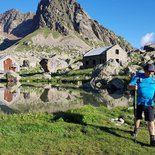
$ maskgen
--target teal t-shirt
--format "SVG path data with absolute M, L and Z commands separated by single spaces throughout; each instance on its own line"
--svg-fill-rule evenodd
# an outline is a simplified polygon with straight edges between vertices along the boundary
M 133 78 L 129 84 L 132 85 L 133 85 L 137 84 L 138 88 L 137 93 L 137 104 L 139 105 L 150 106 L 154 106 L 155 89 L 155 81 L 154 77 L 146 77 L 144 73 L 140 73 L 142 74 L 137 75 Z

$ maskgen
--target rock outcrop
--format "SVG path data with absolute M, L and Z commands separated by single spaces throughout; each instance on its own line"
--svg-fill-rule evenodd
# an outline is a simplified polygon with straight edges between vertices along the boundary
M 114 60 L 110 59 L 106 64 L 98 65 L 94 70 L 92 74 L 92 78 L 91 81 L 84 85 L 84 88 L 88 88 L 91 89 L 91 88 L 95 90 L 99 91 L 103 89 L 109 90 L 107 91 L 110 93 L 123 93 L 124 89 L 124 81 L 114 76 L 117 76 L 122 73 L 123 73 L 123 68 L 119 63 Z
M 66 69 L 68 67 L 68 63 L 67 62 L 63 60 L 58 57 L 52 57 L 54 58 L 47 59 L 43 59 L 40 61 L 40 65 L 41 65 L 45 72 L 55 73 L 59 70 L 62 70 L 64 67 Z
M 153 44 L 146 45 L 144 46 L 144 50 L 149 51 L 147 52 L 154 51 L 155 51 L 155 43 L 151 43 Z
M 34 13 L 30 12 L 29 12 L 25 14 L 22 13 L 14 9 L 7 11 L 3 14 L 0 14 L 0 23 L 1 31 L 6 32 L 4 33 L 12 34 L 18 37 L 23 37 L 30 33 L 34 30 L 34 25 L 33 21 Z

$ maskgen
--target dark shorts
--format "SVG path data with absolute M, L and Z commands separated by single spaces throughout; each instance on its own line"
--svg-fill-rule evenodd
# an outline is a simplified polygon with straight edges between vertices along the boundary
M 135 114 L 137 114 L 136 118 L 138 119 L 142 119 L 142 114 L 144 111 L 145 121 L 154 121 L 154 107 L 152 106 L 148 106 L 138 105 L 137 108 L 137 113 Z

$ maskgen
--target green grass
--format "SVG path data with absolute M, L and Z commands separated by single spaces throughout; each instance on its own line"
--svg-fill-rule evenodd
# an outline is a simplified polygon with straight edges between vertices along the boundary
M 67 75 L 91 75 L 93 70 L 92 67 L 91 69 L 87 69 L 79 70 L 73 70 L 67 73 Z
M 40 28 L 38 29 L 25 37 L 15 44 L 18 45 L 16 51 L 21 51 L 25 50 L 27 51 L 35 49 L 38 51 L 38 50 L 41 51 L 40 46 L 36 47 L 38 46 L 33 45 L 32 40 L 31 42 L 32 37 L 37 36 L 35 35 L 41 34 L 46 38 L 51 34 L 55 40 L 56 39 L 61 35 L 56 31 L 52 31 L 48 28 Z M 29 45 L 26 44 L 29 43 Z
M 81 87 L 82 85 L 83 84 L 89 81 L 91 78 L 92 70 L 94 69 L 84 69 L 82 70 L 72 70 L 66 73 L 60 74 L 52 75 L 52 77 L 51 81 L 52 85 L 56 85 L 68 87 Z
M 38 66 L 35 68 L 24 69 L 20 71 L 21 78 L 20 82 L 23 83 L 33 83 L 51 83 L 54 87 L 54 85 L 57 86 L 74 87 L 79 87 L 84 83 L 90 80 L 92 72 L 93 69 L 74 70 L 73 70 L 66 73 L 60 74 L 59 73 L 54 75 L 52 75 L 51 79 L 47 79 L 43 76 L 41 72 L 42 72 L 39 66 Z
M 0 115 L 0 154 L 9 154 L 13 155 L 24 154 L 30 155 L 34 154 L 39 155 L 43 154 L 60 155 L 64 154 L 65 155 L 78 155 L 76 154 L 85 155 L 97 155 L 131 155 L 129 154 L 139 155 L 143 154 L 147 155 L 154 154 L 155 148 L 149 146 L 149 138 L 147 128 L 144 122 L 142 125 L 141 130 L 137 139 L 137 143 L 134 142 L 134 138 L 130 136 L 130 131 L 132 131 L 133 120 L 132 110 L 128 110 L 128 108 L 118 108 L 109 110 L 104 107 L 95 108 L 89 105 L 83 107 L 79 109 L 70 110 L 66 112 L 58 112 L 54 114 L 42 113 L 28 114 Z M 125 124 L 121 126 L 118 126 L 111 122 L 111 118 L 115 118 L 118 117 L 123 117 L 125 121 Z
M 60 37 L 60 33 L 58 31 L 54 31 L 53 29 L 52 34 L 53 38 L 56 39 Z

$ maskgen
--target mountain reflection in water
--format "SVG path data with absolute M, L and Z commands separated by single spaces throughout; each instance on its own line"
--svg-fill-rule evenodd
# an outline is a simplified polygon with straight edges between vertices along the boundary
M 15 85 L 11 86 L 1 86 L 0 89 L 0 113 L 20 113 L 41 112 L 47 112 L 52 113 L 60 111 L 66 111 L 70 109 L 78 108 L 84 105 L 89 104 L 93 105 L 94 106 L 98 106 L 103 105 L 108 107 L 113 106 L 123 106 L 128 104 L 128 99 L 124 96 L 119 97 L 118 99 L 108 95 L 105 96 L 105 92 L 101 94 L 97 94 L 87 92 L 81 89 L 71 89 L 56 87 L 52 87 L 49 85 L 44 87 L 24 86 L 18 85 Z M 119 105 L 115 105 L 118 104 L 119 102 Z

